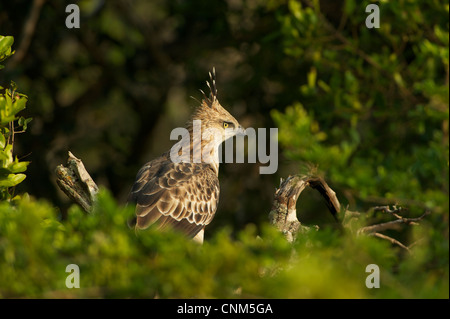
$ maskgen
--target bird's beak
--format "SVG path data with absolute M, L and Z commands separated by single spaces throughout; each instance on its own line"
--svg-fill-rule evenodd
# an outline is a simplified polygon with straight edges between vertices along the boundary
M 237 129 L 237 131 L 236 135 L 245 135 L 246 133 L 246 131 L 240 124 Z

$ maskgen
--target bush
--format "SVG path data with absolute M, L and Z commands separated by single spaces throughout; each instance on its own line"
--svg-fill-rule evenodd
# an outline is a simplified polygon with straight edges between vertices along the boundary
M 133 212 L 131 207 L 118 207 L 107 191 L 101 189 L 95 211 L 87 216 L 77 205 L 71 208 L 67 220 L 63 222 L 55 219 L 56 211 L 50 204 L 25 197 L 14 206 L 4 202 L 0 203 L 0 297 L 72 298 L 76 297 L 143 298 L 251 298 L 360 298 L 382 297 L 417 298 L 448 297 L 448 282 L 441 279 L 449 274 L 438 264 L 431 266 L 433 256 L 427 251 L 427 244 L 412 248 L 415 258 L 401 258 L 401 252 L 393 248 L 386 242 L 365 236 L 355 236 L 352 232 L 359 226 L 354 224 L 344 236 L 332 231 L 311 231 L 305 234 L 293 245 L 289 244 L 281 234 L 270 226 L 265 225 L 258 239 L 255 226 L 250 225 L 233 241 L 228 230 L 220 231 L 202 246 L 187 240 L 180 234 L 150 230 L 137 233 L 126 226 L 127 219 Z M 381 276 L 380 289 L 368 289 L 365 285 L 366 278 L 369 274 L 365 272 L 367 264 L 377 264 L 380 268 Z M 80 267 L 80 289 L 66 287 L 66 266 L 74 263 Z M 413 237 L 421 237 L 430 231 L 431 226 L 426 223 L 414 232 Z
M 12 81 L 10 88 L 6 89 L 0 86 L 0 200 L 10 200 L 13 196 L 13 188 L 20 183 L 26 178 L 25 171 L 29 163 L 24 161 L 19 161 L 18 158 L 13 156 L 13 150 L 15 134 L 22 133 L 27 129 L 27 124 L 32 120 L 21 117 L 17 117 L 17 114 L 24 109 L 27 101 L 27 97 L 17 92 L 17 85 Z M 15 53 L 11 48 L 13 41 L 13 37 L 9 36 L 0 36 L 0 63 Z M 0 64 L 0 69 L 4 67 Z
M 439 293 L 439 277 L 448 278 L 449 152 L 448 125 L 449 109 L 448 72 L 449 68 L 448 15 L 449 9 L 448 2 L 431 3 L 422 1 L 380 3 L 380 29 L 370 29 L 365 26 L 365 7 L 372 2 L 347 0 L 340 21 L 333 23 L 329 16 L 324 16 L 318 2 L 306 2 L 288 1 L 288 6 L 282 6 L 280 1 L 271 2 L 279 20 L 285 56 L 296 68 L 309 70 L 293 93 L 294 101 L 284 112 L 272 110 L 272 117 L 279 128 L 279 140 L 287 158 L 301 165 L 312 163 L 339 194 L 339 199 L 353 210 L 364 211 L 374 205 L 397 204 L 409 208 L 409 214 L 418 215 L 426 211 L 432 212 L 425 228 L 413 229 L 414 237 L 420 234 L 429 241 L 429 247 L 423 246 L 401 264 L 393 267 L 397 270 L 386 278 L 391 282 L 408 280 L 409 296 L 448 296 L 448 291 Z M 409 234 L 392 233 L 405 239 L 411 244 Z M 382 297 L 404 295 L 397 290 Z M 426 286 L 427 294 L 419 293 L 420 285 Z
M 302 6 L 298 1 L 289 1 L 287 9 L 283 6 L 277 11 L 281 29 L 285 54 L 300 68 L 309 68 L 309 73 L 300 81 L 298 89 L 294 95 L 297 100 L 283 112 L 274 110 L 271 115 L 280 129 L 279 139 L 288 158 L 297 162 L 310 162 L 317 166 L 345 197 L 349 203 L 378 202 L 417 204 L 442 214 L 448 214 L 449 168 L 449 152 L 448 129 L 449 106 L 448 75 L 449 64 L 448 31 L 448 2 L 430 3 L 426 1 L 380 3 L 380 29 L 368 29 L 364 23 L 366 6 L 372 2 L 348 0 L 345 5 L 340 29 L 329 22 L 322 14 L 318 2 L 310 6 Z

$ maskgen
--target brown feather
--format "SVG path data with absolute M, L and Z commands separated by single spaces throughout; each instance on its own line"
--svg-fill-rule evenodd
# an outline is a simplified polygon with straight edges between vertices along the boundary
M 215 213 L 219 195 L 219 181 L 214 171 L 205 163 L 172 163 L 166 152 L 160 157 L 145 165 L 138 173 L 135 184 L 128 200 L 136 203 L 137 228 L 145 229 L 155 222 L 161 230 L 169 227 L 181 230 L 192 238 L 211 221 Z M 211 200 L 215 202 L 208 205 Z

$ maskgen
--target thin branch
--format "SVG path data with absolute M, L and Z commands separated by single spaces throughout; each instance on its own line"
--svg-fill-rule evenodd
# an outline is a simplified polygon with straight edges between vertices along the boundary
M 409 245 L 408 248 L 410 249 L 415 246 L 421 243 L 426 239 L 423 238 L 421 238 L 417 240 Z
M 417 223 L 430 213 L 427 211 L 419 217 L 415 218 L 404 218 L 400 216 L 399 216 L 397 220 L 387 222 L 373 225 L 360 228 L 357 233 L 359 234 L 364 233 L 369 234 L 377 232 L 384 231 L 390 229 L 398 230 L 401 226 L 402 224 L 411 225 L 417 225 L 419 224 Z
M 410 252 L 410 249 L 399 241 L 389 236 L 376 232 L 372 233 L 371 232 L 370 236 L 374 236 L 379 238 L 387 240 L 393 244 L 397 245 L 402 248 Z
M 30 14 L 27 19 L 24 26 L 23 31 L 23 36 L 19 46 L 15 54 L 11 59 L 10 63 L 12 68 L 16 65 L 20 63 L 25 57 L 31 43 L 32 38 L 35 32 L 36 26 L 40 15 L 41 9 L 44 4 L 46 0 L 34 0 L 33 3 Z
M 399 219 L 403 218 L 397 213 L 407 210 L 402 207 L 398 207 L 395 205 L 393 205 L 392 209 L 388 206 L 376 206 L 371 208 L 368 213 L 377 212 L 382 212 L 387 213 Z

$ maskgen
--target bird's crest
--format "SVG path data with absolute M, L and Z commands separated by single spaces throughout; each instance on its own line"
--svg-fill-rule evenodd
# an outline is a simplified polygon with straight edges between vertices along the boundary
M 203 95 L 203 102 L 205 102 L 210 108 L 214 107 L 216 102 L 218 102 L 217 96 L 216 77 L 215 67 L 214 66 L 212 72 L 209 72 L 210 81 L 206 81 L 207 86 L 209 87 L 210 91 L 209 97 L 206 95 L 204 91 L 200 89 L 200 91 Z

